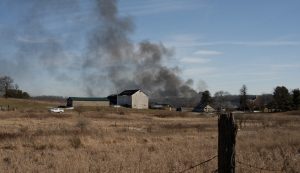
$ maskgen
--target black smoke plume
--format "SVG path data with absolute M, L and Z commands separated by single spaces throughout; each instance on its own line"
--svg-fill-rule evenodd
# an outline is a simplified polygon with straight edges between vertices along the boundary
M 197 94 L 191 86 L 194 82 L 190 79 L 185 82 L 179 77 L 180 69 L 177 67 L 171 68 L 163 64 L 163 60 L 170 58 L 173 54 L 173 51 L 167 48 L 161 43 L 157 44 L 148 41 L 144 41 L 135 46 L 128 36 L 133 32 L 134 26 L 130 17 L 121 17 L 118 15 L 117 0 L 97 0 L 96 10 L 99 23 L 89 37 L 87 55 L 83 66 L 84 72 L 83 76 L 87 85 L 88 94 L 95 95 L 98 90 L 92 90 L 92 88 L 103 87 L 108 87 L 107 83 L 103 85 L 102 82 L 107 82 L 110 83 L 115 92 L 127 89 L 134 89 L 139 88 L 143 90 L 153 98 L 187 97 L 189 98 L 193 97 Z
M 0 74 L 6 74 L 12 76 L 19 83 L 30 81 L 36 84 L 43 83 L 44 77 L 50 76 L 52 83 L 65 84 L 69 84 L 68 87 L 73 86 L 78 93 L 73 93 L 75 97 L 80 92 L 80 95 L 101 96 L 119 92 L 126 89 L 141 89 L 147 93 L 151 98 L 160 99 L 194 98 L 197 94 L 193 88 L 193 80 L 190 79 L 186 81 L 180 77 L 181 70 L 176 66 L 164 65 L 173 57 L 174 51 L 166 47 L 161 43 L 153 43 L 146 40 L 139 43 L 135 43 L 129 38 L 134 31 L 135 27 L 131 17 L 118 15 L 117 0 L 95 0 L 85 1 L 71 0 L 34 0 L 20 1 L 6 1 L 0 2 L 0 5 L 5 5 L 8 9 L 12 9 L 18 6 L 24 6 L 24 16 L 20 17 L 18 24 L 19 28 L 0 28 L 0 36 L 2 41 L 13 47 L 16 51 L 12 54 L 10 58 L 4 58 L 0 57 Z M 68 26 L 72 32 L 60 33 L 56 31 Z M 74 54 L 69 52 L 77 48 L 80 53 Z M 82 2 L 86 5 L 81 6 Z M 56 86 L 48 86 L 52 88 Z

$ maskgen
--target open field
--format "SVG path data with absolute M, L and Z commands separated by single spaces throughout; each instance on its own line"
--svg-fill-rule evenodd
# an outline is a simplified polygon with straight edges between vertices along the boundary
M 217 116 L 188 113 L 182 113 L 152 110 L 143 111 L 111 108 L 80 109 L 59 114 L 48 113 L 43 107 L 49 105 L 35 102 L 35 106 L 40 109 L 28 109 L 24 107 L 15 111 L 0 111 L 0 168 L 1 172 L 138 172 L 178 172 L 207 159 L 217 154 Z M 235 116 L 240 129 L 237 136 L 237 160 L 249 164 L 270 169 L 278 169 L 282 172 L 300 172 L 300 112 L 288 112 L 290 113 L 264 114 L 240 114 Z M 207 163 L 188 172 L 211 172 L 217 168 L 217 159 Z M 237 163 L 237 172 L 260 172 Z
M 44 101 L 34 100 L 18 99 L 14 99 L 10 98 L 11 99 L 0 98 L 0 109 L 4 109 L 7 110 L 9 105 L 9 109 L 15 109 L 21 111 L 26 111 L 28 112 L 32 110 L 33 111 L 43 111 L 48 109 L 46 108 L 53 107 L 59 105 L 65 105 L 65 103 L 63 102 Z

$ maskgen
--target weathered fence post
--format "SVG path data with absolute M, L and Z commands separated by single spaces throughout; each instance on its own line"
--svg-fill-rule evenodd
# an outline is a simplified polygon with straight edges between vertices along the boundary
M 222 114 L 219 116 L 218 123 L 218 173 L 235 173 L 235 148 L 237 129 L 237 125 L 235 124 L 233 116 L 231 112 L 230 114 Z

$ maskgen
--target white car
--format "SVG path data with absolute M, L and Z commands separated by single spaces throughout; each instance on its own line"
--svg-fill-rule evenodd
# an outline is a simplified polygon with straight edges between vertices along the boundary
M 63 113 L 64 111 L 64 109 L 60 108 L 53 108 L 49 109 L 49 112 L 58 113 Z
M 74 107 L 67 107 L 64 109 L 69 110 L 74 110 Z

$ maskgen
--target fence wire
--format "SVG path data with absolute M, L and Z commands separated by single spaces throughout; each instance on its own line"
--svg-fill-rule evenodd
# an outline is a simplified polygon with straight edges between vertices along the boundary
M 276 172 L 282 172 L 282 170 L 276 169 L 271 169 L 260 167 L 255 166 L 245 163 L 242 162 L 238 160 L 236 162 L 242 165 L 255 169 L 263 171 Z
M 193 169 L 200 166 L 213 160 L 217 157 L 219 156 L 217 155 L 216 155 L 211 158 L 202 162 L 195 165 L 191 166 L 188 168 L 179 172 L 179 173 L 183 173 Z
M 281 172 L 283 171 L 282 169 L 278 170 L 280 169 L 272 169 L 260 167 L 255 166 L 242 162 L 238 160 L 236 160 L 237 163 L 241 165 L 246 166 L 250 168 L 262 171 L 277 172 Z M 179 172 L 180 173 L 184 173 L 188 171 L 203 165 L 204 164 L 209 162 L 213 160 L 219 156 L 217 155 L 214 156 L 209 159 L 195 165 L 191 166 L 188 168 Z M 217 169 L 213 171 L 211 172 L 213 173 L 217 173 L 218 171 L 218 169 Z

